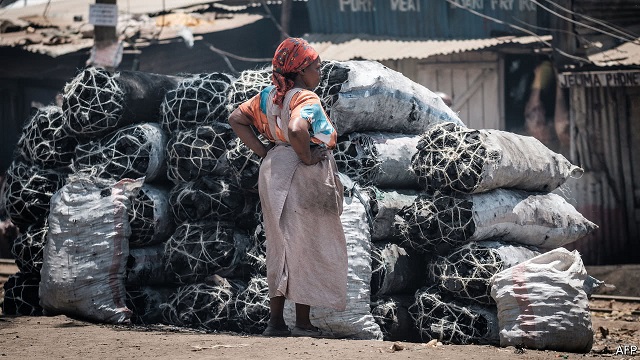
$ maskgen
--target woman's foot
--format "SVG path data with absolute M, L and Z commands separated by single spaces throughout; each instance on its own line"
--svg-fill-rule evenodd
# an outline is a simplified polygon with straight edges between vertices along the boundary
M 276 325 L 269 324 L 262 334 L 263 336 L 274 337 L 286 337 L 291 335 L 291 331 L 289 329 L 286 324 L 282 324 Z
M 322 331 L 318 328 L 313 326 L 307 327 L 303 327 L 295 326 L 291 331 L 291 336 L 298 337 L 306 337 L 319 338 L 323 337 L 323 335 Z

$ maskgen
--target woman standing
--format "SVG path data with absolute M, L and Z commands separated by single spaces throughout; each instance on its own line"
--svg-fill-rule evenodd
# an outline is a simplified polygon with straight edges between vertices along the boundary
M 346 242 L 340 218 L 343 198 L 343 187 L 338 178 L 336 164 L 331 151 L 336 145 L 337 133 L 321 106 L 319 97 L 312 91 L 320 82 L 320 59 L 317 52 L 304 40 L 299 38 L 287 38 L 278 47 L 272 61 L 272 86 L 267 87 L 254 97 L 241 105 L 230 115 L 229 122 L 240 139 L 252 150 L 263 159 L 259 176 L 259 192 L 265 225 L 267 274 L 271 312 L 268 326 L 262 335 L 271 336 L 322 336 L 321 331 L 310 323 L 310 306 L 327 307 L 342 311 L 346 306 L 347 260 Z M 284 321 L 283 313 L 286 298 L 296 304 L 296 323 L 291 332 Z M 266 148 L 252 130 L 252 125 L 271 142 Z

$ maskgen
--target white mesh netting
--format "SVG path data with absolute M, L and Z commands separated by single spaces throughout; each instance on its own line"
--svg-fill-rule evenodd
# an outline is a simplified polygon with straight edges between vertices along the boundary
M 232 289 L 224 286 L 216 286 L 203 283 L 196 283 L 178 287 L 169 299 L 169 301 L 160 305 L 163 317 L 163 323 L 180 326 L 200 329 L 207 331 L 217 331 L 227 329 L 229 316 L 233 305 L 234 297 L 234 293 Z
M 86 136 L 107 133 L 121 126 L 120 119 L 123 109 L 123 92 L 115 78 L 107 71 L 100 68 L 90 67 L 81 72 L 69 83 L 65 85 L 63 97 L 63 110 L 66 116 L 69 127 L 73 133 Z
M 64 183 L 64 175 L 54 170 L 44 169 L 37 166 L 16 160 L 14 160 L 7 170 L 6 175 L 6 181 L 1 191 L 0 199 L 13 223 L 23 230 L 33 223 L 41 222 L 47 215 L 49 211 L 50 200 L 52 196 Z
M 357 136 L 353 137 L 349 136 L 346 140 L 341 138 L 333 152 L 338 170 L 362 186 L 374 185 L 373 181 L 379 171 L 380 163 L 378 157 L 378 153 L 373 140 L 370 136 Z
M 162 323 L 164 319 L 162 312 L 161 305 L 167 303 L 170 297 L 176 289 L 171 287 L 147 286 L 128 287 L 126 290 L 126 305 L 132 312 L 131 320 L 133 324 L 149 325 Z
M 238 324 L 242 332 L 253 334 L 260 334 L 266 329 L 270 314 L 268 286 L 266 277 L 260 276 L 251 278 L 246 288 L 241 292 L 237 296 L 234 303 L 234 315 Z
M 176 184 L 193 180 L 204 176 L 215 175 L 222 175 L 228 168 L 225 159 L 227 148 L 229 141 L 235 137 L 231 128 L 228 124 L 215 123 L 210 126 L 200 126 L 190 130 L 186 130 L 175 133 L 169 142 L 167 147 L 168 155 L 168 170 L 167 175 L 170 180 Z
M 29 225 L 25 231 L 21 232 L 19 236 L 14 240 L 11 252 L 19 269 L 23 273 L 39 274 L 42 267 L 44 247 L 47 240 L 48 224 L 45 217 L 44 222 L 40 222 Z
M 166 151 L 167 137 L 158 124 L 144 123 L 129 126 L 118 130 L 108 136 L 97 141 L 92 141 L 77 147 L 74 168 L 78 170 L 95 169 L 95 175 L 104 178 L 112 178 L 117 180 L 125 178 L 136 178 L 145 177 L 145 181 L 149 182 L 164 178 L 166 166 Z
M 244 70 L 236 80 L 232 82 L 228 92 L 228 100 L 227 107 L 230 113 L 234 111 L 239 105 L 255 96 L 264 88 L 272 84 L 271 80 L 272 70 L 271 66 L 270 66 L 259 69 L 249 70 Z
M 551 191 L 564 183 L 568 177 L 582 175 L 583 169 L 573 165 L 563 156 L 552 151 L 535 138 L 497 130 L 473 130 L 451 123 L 436 124 L 421 136 L 417 146 L 418 150 L 412 158 L 411 165 L 414 172 L 418 175 L 421 185 L 429 191 L 458 191 L 466 193 L 479 193 L 498 188 L 514 188 L 531 191 Z
M 497 241 L 485 241 L 466 244 L 456 249 L 446 256 L 440 256 L 429 264 L 429 275 L 434 283 L 438 285 L 441 291 L 446 291 L 461 299 L 466 299 L 478 303 L 490 305 L 496 303 L 491 297 L 490 283 L 492 276 L 505 269 L 523 262 L 540 254 L 539 250 L 521 245 Z
M 371 312 L 376 322 L 380 327 L 385 341 L 401 341 L 420 342 L 421 338 L 417 328 L 407 309 L 414 303 L 414 295 L 392 295 L 390 296 L 378 297 L 371 302 Z
M 404 237 L 404 242 L 412 248 L 423 251 L 434 251 L 438 253 L 444 253 L 450 249 L 465 244 L 475 231 L 475 224 L 472 217 L 473 202 L 470 198 L 460 195 L 450 195 L 437 192 L 433 194 L 424 193 L 418 196 L 412 204 L 401 209 L 398 213 L 395 224 Z
M 246 249 L 251 244 L 237 244 L 238 237 L 234 237 L 234 223 L 215 221 L 211 222 L 190 224 L 186 223 L 179 225 L 174 233 L 165 245 L 166 271 L 174 273 L 180 283 L 185 284 L 202 281 L 208 276 L 237 264 L 237 257 L 246 253 Z
M 32 162 L 38 165 L 49 168 L 58 168 L 70 165 L 71 162 L 75 155 L 75 149 L 78 143 L 77 139 L 73 136 L 65 126 L 65 121 L 63 112 L 61 108 L 57 106 L 46 106 L 37 110 L 27 121 L 23 127 L 22 132 L 17 144 L 17 148 L 22 156 Z
M 465 303 L 446 296 L 437 292 L 434 286 L 418 290 L 415 295 L 415 303 L 409 307 L 409 311 L 416 324 L 423 340 L 436 339 L 444 343 L 461 345 L 472 344 L 491 344 L 495 345 L 499 343 L 497 310 L 495 306 L 485 306 Z
M 233 180 L 225 177 L 202 177 L 196 180 L 177 184 L 171 190 L 169 196 L 169 201 L 175 217 L 178 223 L 187 222 L 196 222 L 202 220 L 233 220 L 240 212 L 243 208 L 245 204 L 244 194 L 238 187 Z
M 225 155 L 227 161 L 235 176 L 240 187 L 244 189 L 253 190 L 257 191 L 258 185 L 259 170 L 262 159 L 258 156 L 241 141 L 237 138 L 231 140 L 228 144 L 228 150 Z
M 149 184 L 144 184 L 131 200 L 131 207 L 128 209 L 131 232 L 129 239 L 130 248 L 142 247 L 160 243 L 166 241 L 172 234 L 175 229 L 175 222 L 171 208 L 169 205 L 169 193 L 165 188 L 156 186 Z
M 43 314 L 43 310 L 39 303 L 39 290 L 40 274 L 35 274 L 18 272 L 18 273 L 11 275 L 3 285 L 4 290 L 3 313 L 5 315 L 39 316 Z
M 131 123 L 157 122 L 160 117 L 160 105 L 167 91 L 176 88 L 181 79 L 171 76 L 134 71 L 123 71 L 112 73 L 100 68 L 90 67 L 82 71 L 69 83 L 65 85 L 64 90 L 62 107 L 67 119 L 70 130 L 78 136 L 88 137 L 106 134 Z
M 235 79 L 230 75 L 224 73 L 212 72 L 214 73 L 197 74 L 184 78 L 178 85 L 176 89 L 169 90 L 166 94 L 161 106 L 162 126 L 165 131 L 170 132 L 192 128 L 201 125 L 207 125 L 213 122 L 226 122 L 229 114 L 227 107 L 227 97 L 230 85 Z
M 348 80 L 349 69 L 338 62 L 332 61 L 322 61 L 321 66 L 321 77 L 319 85 L 313 91 L 319 96 L 323 108 L 329 117 L 331 116 L 331 109 L 337 98 L 343 83 Z

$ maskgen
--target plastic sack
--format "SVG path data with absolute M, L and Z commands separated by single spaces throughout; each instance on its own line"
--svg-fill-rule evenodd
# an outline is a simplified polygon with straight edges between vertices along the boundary
M 125 270 L 129 249 L 128 239 L 131 233 L 127 210 L 130 205 L 130 198 L 142 186 L 143 180 L 122 179 L 116 183 L 91 177 L 75 176 L 70 176 L 69 182 L 52 196 L 49 218 L 49 230 L 44 252 L 39 292 L 40 304 L 48 315 L 57 314 L 73 315 L 98 322 L 115 323 L 128 322 L 132 312 L 125 306 Z
M 370 230 L 366 208 L 358 197 L 345 195 L 341 219 L 347 242 L 348 264 L 347 291 L 347 302 L 346 309 L 340 312 L 332 309 L 316 307 L 311 307 L 310 318 L 312 323 L 331 337 L 370 340 L 383 340 L 383 335 L 379 326 L 375 321 L 370 310 L 371 249 Z M 289 325 L 295 323 L 295 305 L 291 302 L 286 302 L 284 314 L 285 320 Z M 361 191 L 360 197 L 367 198 Z
M 586 353 L 591 350 L 594 335 L 592 327 L 587 295 L 584 289 L 588 276 L 579 253 L 575 250 L 571 252 L 563 248 L 558 248 L 533 258 L 496 274 L 491 281 L 491 295 L 497 303 L 501 346 L 520 346 L 533 349 Z

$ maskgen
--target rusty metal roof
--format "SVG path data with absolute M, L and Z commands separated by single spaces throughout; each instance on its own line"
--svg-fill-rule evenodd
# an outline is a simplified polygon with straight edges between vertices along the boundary
M 0 47 L 19 47 L 29 51 L 55 57 L 93 47 L 93 25 L 87 23 L 89 4 L 95 0 L 66 0 L 64 1 L 52 1 L 50 7 L 44 12 L 46 4 L 41 4 L 25 7 L 0 9 L 0 32 L 10 28 L 12 30 L 0 33 Z M 253 23 L 263 18 L 263 15 L 242 13 L 190 12 L 186 10 L 178 10 L 210 2 L 187 0 L 166 0 L 164 8 L 161 1 L 144 1 L 118 2 L 119 12 L 117 31 L 121 38 L 140 47 L 147 45 L 151 42 L 169 41 L 180 37 L 180 32 L 186 27 L 195 35 L 211 33 L 236 28 Z M 165 14 L 151 17 L 145 14 L 158 12 Z M 177 11 L 165 13 L 170 10 Z
M 590 55 L 589 60 L 593 61 L 595 65 L 603 67 L 616 66 L 635 66 L 640 65 L 640 37 L 633 42 L 627 42 L 614 48 Z
M 344 61 L 354 59 L 364 59 L 380 61 L 413 58 L 426 58 L 437 55 L 443 55 L 485 49 L 505 44 L 531 45 L 542 41 L 551 42 L 551 36 L 531 36 L 517 37 L 513 36 L 482 39 L 462 40 L 420 40 L 382 39 L 364 35 L 343 34 L 339 35 L 309 34 L 304 37 L 320 54 L 322 59 Z

